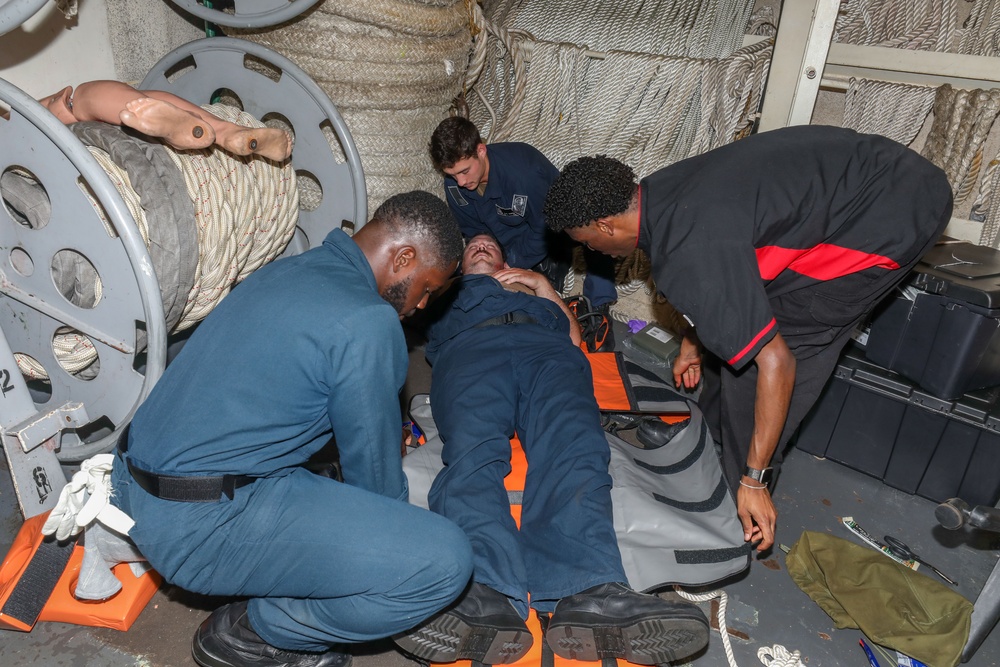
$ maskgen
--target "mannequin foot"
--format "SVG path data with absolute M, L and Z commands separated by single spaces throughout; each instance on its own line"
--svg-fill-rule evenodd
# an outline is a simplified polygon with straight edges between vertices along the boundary
M 120 118 L 123 124 L 151 137 L 161 138 L 168 144 L 177 149 L 201 149 L 212 145 L 215 141 L 215 133 L 212 127 L 190 112 L 181 109 L 167 102 L 151 98 L 139 98 L 129 102 L 121 113 Z
M 242 156 L 257 155 L 279 162 L 289 158 L 292 148 L 292 141 L 288 133 L 283 130 L 275 128 L 251 128 L 240 126 L 235 126 L 231 132 L 223 132 L 216 138 L 216 142 L 225 149 L 233 154 Z

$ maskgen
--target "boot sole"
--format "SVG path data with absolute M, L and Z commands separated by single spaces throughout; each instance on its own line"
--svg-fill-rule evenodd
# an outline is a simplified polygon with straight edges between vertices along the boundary
M 419 658 L 432 663 L 443 663 L 465 660 L 477 661 L 489 665 L 516 663 L 530 648 L 534 640 L 526 626 L 521 628 L 501 628 L 469 624 L 457 615 L 446 613 L 411 632 L 396 638 L 396 643 L 405 651 Z
M 626 621 L 621 625 L 609 625 L 609 619 L 602 619 L 593 623 L 572 623 L 548 627 L 546 638 L 554 653 L 566 659 L 586 661 L 600 661 L 605 658 L 624 659 L 635 664 L 652 665 L 671 662 L 689 656 L 708 645 L 709 629 L 704 619 L 694 618 L 656 618 L 634 621 Z

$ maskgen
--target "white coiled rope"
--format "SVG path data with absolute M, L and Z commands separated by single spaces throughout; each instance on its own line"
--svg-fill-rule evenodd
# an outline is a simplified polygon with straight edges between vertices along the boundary
M 195 211 L 199 255 L 194 284 L 188 295 L 183 313 L 173 332 L 189 328 L 205 317 L 232 288 L 256 269 L 275 258 L 286 246 L 294 233 L 299 209 L 295 172 L 288 161 L 281 164 L 255 157 L 239 158 L 215 148 L 196 151 L 176 151 L 166 146 L 169 155 L 184 177 Z M 58 330 L 52 341 L 54 355 L 63 369 L 72 374 L 84 373 L 97 360 L 97 352 L 89 338 L 67 327 Z M 113 162 L 108 154 L 99 148 L 88 147 L 123 198 L 145 242 L 149 244 L 148 223 L 138 195 L 133 189 L 126 172 Z M 265 127 L 262 123 L 237 108 L 224 105 L 209 105 L 204 108 L 220 118 L 247 127 Z M 28 379 L 47 380 L 47 372 L 38 362 L 22 353 L 16 356 L 21 373 Z M 100 301 L 103 288 L 99 276 L 95 276 L 94 291 Z M 111 237 L 118 236 L 102 214 L 105 227 Z M 101 215 L 101 207 L 95 203 L 95 208 Z
M 679 586 L 674 586 L 674 591 L 681 597 L 692 602 L 707 602 L 717 598 L 719 602 L 717 614 L 717 621 L 727 660 L 730 667 L 738 667 L 733 651 L 727 628 L 726 615 L 728 600 L 728 595 L 721 589 L 701 594 L 692 594 L 682 590 Z M 757 651 L 757 656 L 761 663 L 768 667 L 804 667 L 799 650 L 790 652 L 783 646 L 776 644 L 769 647 L 762 647 Z

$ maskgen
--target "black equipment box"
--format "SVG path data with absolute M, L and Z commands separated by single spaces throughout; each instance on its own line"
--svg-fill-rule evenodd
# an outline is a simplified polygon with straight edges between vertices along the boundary
M 868 359 L 882 366 L 899 372 L 936 397 L 953 400 L 970 391 L 1000 384 L 1000 251 L 944 237 L 919 263 L 908 278 L 903 293 L 881 304 L 872 319 L 866 350 Z
M 898 374 L 871 363 L 859 348 L 850 344 L 842 356 L 833 376 L 798 431 L 795 443 L 798 448 L 817 456 L 828 458 L 880 479 L 892 487 L 939 502 L 960 496 L 971 505 L 995 506 L 1000 494 L 1000 388 L 965 395 L 956 400 L 944 400 L 919 389 L 910 381 Z

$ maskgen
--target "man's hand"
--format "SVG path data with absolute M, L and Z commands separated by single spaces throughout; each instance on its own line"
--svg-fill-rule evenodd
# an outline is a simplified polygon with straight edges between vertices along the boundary
M 538 296 L 551 299 L 552 296 L 558 297 L 554 289 L 543 274 L 526 269 L 514 268 L 506 268 L 496 272 L 492 277 L 505 285 L 518 284 L 529 288 Z
M 702 361 L 699 344 L 692 334 L 687 334 L 682 339 L 679 352 L 673 363 L 673 374 L 676 388 L 683 386 L 687 389 L 692 390 L 697 387 L 701 379 L 701 365 Z
M 737 498 L 738 515 L 743 527 L 745 541 L 760 541 L 756 551 L 761 552 L 773 546 L 777 513 L 767 488 L 748 488 L 742 484 L 738 487 Z M 744 477 L 743 479 L 747 484 L 758 485 L 757 482 Z

